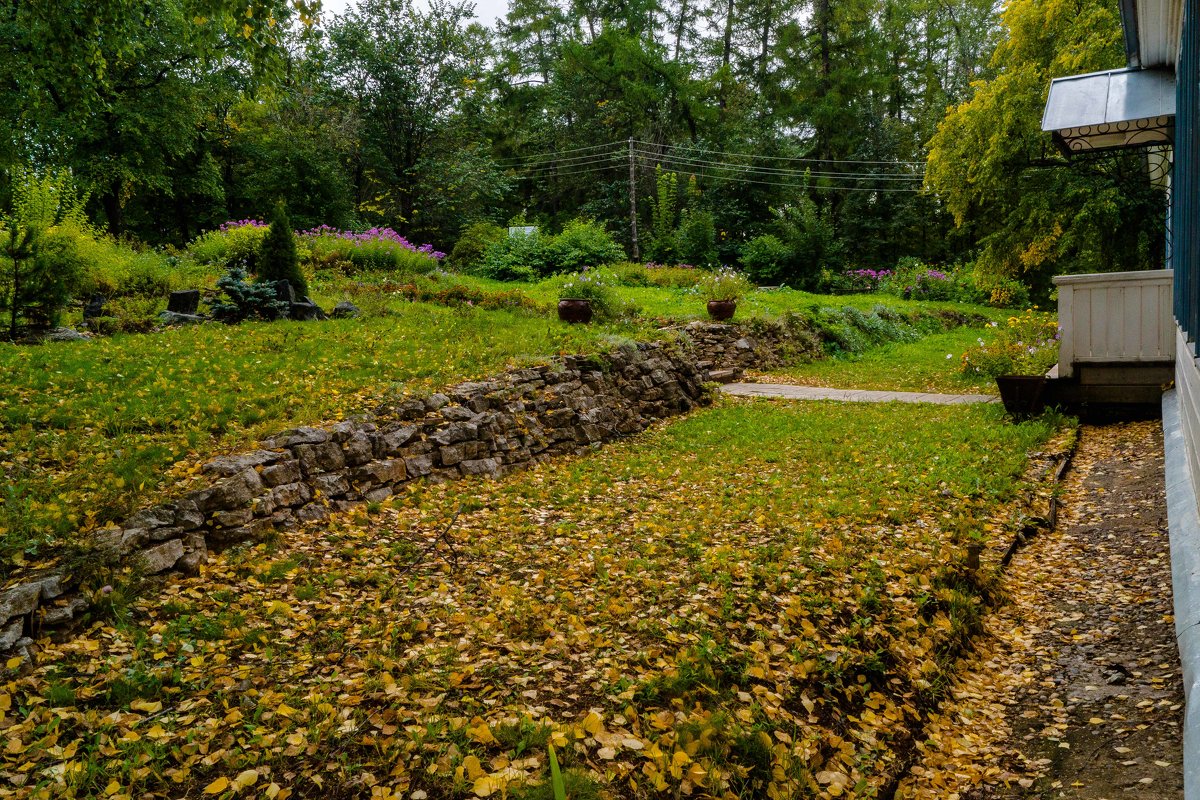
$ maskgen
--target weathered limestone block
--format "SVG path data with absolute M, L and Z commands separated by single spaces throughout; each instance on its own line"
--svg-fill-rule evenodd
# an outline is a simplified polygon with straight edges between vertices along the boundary
M 266 486 L 273 487 L 301 480 L 301 473 L 300 466 L 298 461 L 289 460 L 264 468 L 261 473 L 261 480 Z
M 352 474 L 353 482 L 360 485 L 368 483 L 375 485 L 382 484 L 389 484 L 404 480 L 407 476 L 405 460 L 401 459 L 390 459 L 375 462 L 356 469 Z
M 90 605 L 88 600 L 80 594 L 57 602 L 52 605 L 45 605 L 40 609 L 41 621 L 44 626 L 54 626 L 73 619 L 76 614 L 84 610 Z
M 186 530 L 193 530 L 204 525 L 205 519 L 194 501 L 184 499 L 175 503 L 175 512 L 173 522 L 174 526 Z
M 180 539 L 176 539 L 142 550 L 138 555 L 138 560 L 145 574 L 157 574 L 173 567 L 184 554 L 184 542 Z
M 427 455 L 415 455 L 404 459 L 408 475 L 415 477 L 423 477 L 429 475 L 433 468 L 433 460 L 431 456 Z
M 201 512 L 207 515 L 216 511 L 231 510 L 245 506 L 264 489 L 263 484 L 255 469 L 247 469 L 220 482 L 209 489 L 190 494 L 186 499 L 192 500 Z
M 280 459 L 281 454 L 264 450 L 256 450 L 246 453 L 220 457 L 206 463 L 202 468 L 205 473 L 214 474 L 227 477 L 241 472 L 246 469 L 273 463 Z
M 0 628 L 0 650 L 8 650 L 16 645 L 17 642 L 22 638 L 24 630 L 24 620 L 19 618 Z
M 254 517 L 253 509 L 250 507 L 246 507 L 229 511 L 217 512 L 213 514 L 213 522 L 215 527 L 229 529 L 238 528 L 249 524 Z
M 495 476 L 500 466 L 499 460 L 494 458 L 465 460 L 460 464 L 463 475 L 482 475 Z
M 300 482 L 295 482 L 274 487 L 271 492 L 272 498 L 277 508 L 282 507 L 293 507 L 302 505 L 308 502 L 312 496 L 312 491 L 308 485 Z
M 323 496 L 329 498 L 341 497 L 350 491 L 350 483 L 342 472 L 315 476 L 311 482 L 311 486 Z
M 392 488 L 388 486 L 383 486 L 369 491 L 364 497 L 367 502 L 376 503 L 381 502 L 392 496 L 393 492 Z
M 352 466 L 356 466 L 370 461 L 374 455 L 374 445 L 372 439 L 367 433 L 359 431 L 355 433 L 342 443 L 345 464 Z
M 161 505 L 138 511 L 125 521 L 124 528 L 159 528 L 173 526 L 175 519 L 175 509 L 169 506 Z
M 413 440 L 417 433 L 417 428 L 413 426 L 400 426 L 395 428 L 385 429 L 381 437 L 381 456 L 393 456 L 399 453 L 403 447 Z
M 464 443 L 445 446 L 438 451 L 440 463 L 445 466 L 452 466 L 461 462 L 465 458 L 464 447 Z
M 478 432 L 478 428 L 474 423 L 464 422 L 453 422 L 445 428 L 429 437 L 436 443 L 444 446 L 475 438 Z
M 298 522 L 305 522 L 324 521 L 328 519 L 330 515 L 328 508 L 320 502 L 312 502 L 295 511 L 295 517 Z
M 304 473 L 309 476 L 321 473 L 334 471 L 344 468 L 346 464 L 342 449 L 334 442 L 328 441 L 320 444 L 301 444 L 293 448 Z
M 204 535 L 193 533 L 188 535 L 183 539 L 185 553 L 176 563 L 176 568 L 188 574 L 194 574 L 207 559 L 207 543 Z

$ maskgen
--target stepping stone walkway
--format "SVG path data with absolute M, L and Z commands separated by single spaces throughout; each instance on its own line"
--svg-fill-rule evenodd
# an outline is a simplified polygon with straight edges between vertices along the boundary
M 925 403 L 949 405 L 999 402 L 999 398 L 993 395 L 973 394 L 956 395 L 931 393 L 845 389 L 762 383 L 732 383 L 721 386 L 721 391 L 727 394 L 744 397 L 761 397 L 800 400 L 830 400 L 850 402 L 865 402 L 884 403 L 888 402 Z

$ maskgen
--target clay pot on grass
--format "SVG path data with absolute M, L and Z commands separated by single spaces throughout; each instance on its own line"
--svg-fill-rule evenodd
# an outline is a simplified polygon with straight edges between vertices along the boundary
M 593 311 L 590 301 L 584 299 L 570 298 L 559 299 L 557 308 L 559 319 L 564 322 L 575 324 L 586 323 L 590 322 L 593 316 Z

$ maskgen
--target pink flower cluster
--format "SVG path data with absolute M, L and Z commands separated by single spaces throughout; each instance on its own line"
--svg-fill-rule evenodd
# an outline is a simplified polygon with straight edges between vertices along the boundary
M 431 244 L 416 246 L 391 228 L 374 227 L 362 232 L 344 231 L 328 225 L 322 225 L 309 230 L 296 232 L 301 236 L 321 237 L 328 236 L 359 244 L 381 242 L 389 242 L 410 251 L 425 254 L 437 260 L 445 259 L 446 253 L 435 250 Z
M 264 228 L 269 227 L 267 223 L 257 219 L 245 219 L 234 221 L 228 221 L 219 226 L 218 231 L 225 232 L 235 228 L 246 227 Z

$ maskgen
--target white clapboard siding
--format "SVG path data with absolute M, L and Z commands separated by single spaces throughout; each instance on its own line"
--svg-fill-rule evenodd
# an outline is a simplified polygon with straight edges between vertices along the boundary
M 1176 332 L 1172 315 L 1172 270 L 1060 276 L 1053 278 L 1058 290 L 1059 327 L 1061 331 L 1059 375 L 1068 378 L 1074 374 L 1074 365 L 1080 363 L 1165 362 L 1174 361 Z

